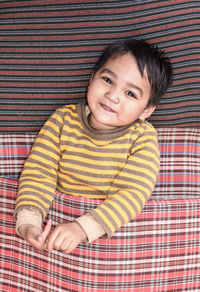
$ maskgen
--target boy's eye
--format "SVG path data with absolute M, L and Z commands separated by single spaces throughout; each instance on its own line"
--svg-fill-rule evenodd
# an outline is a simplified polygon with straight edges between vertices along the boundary
M 131 91 L 127 91 L 126 93 L 127 95 L 136 99 L 135 93 L 134 95 Z
M 107 83 L 112 84 L 112 82 L 110 78 L 106 77 L 102 77 L 104 81 L 105 80 Z

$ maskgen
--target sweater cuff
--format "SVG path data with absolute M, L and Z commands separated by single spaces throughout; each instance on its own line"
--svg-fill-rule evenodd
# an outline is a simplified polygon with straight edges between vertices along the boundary
M 33 225 L 41 229 L 42 221 L 42 217 L 39 211 L 35 210 L 37 209 L 23 208 L 25 209 L 20 210 L 17 215 L 16 224 L 16 233 L 20 236 L 21 236 L 19 232 L 19 227 L 22 225 L 28 224 Z
M 85 214 L 83 215 L 75 220 L 75 221 L 79 223 L 84 230 L 87 235 L 88 241 L 90 243 L 95 240 L 102 236 L 106 233 L 102 226 L 96 221 L 92 215 L 88 214 Z

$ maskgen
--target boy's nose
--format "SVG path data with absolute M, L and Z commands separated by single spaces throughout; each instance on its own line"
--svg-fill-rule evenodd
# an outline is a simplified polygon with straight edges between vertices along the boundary
M 111 90 L 105 93 L 107 94 L 105 94 L 106 98 L 107 98 L 111 101 L 117 104 L 118 102 L 119 104 L 120 99 L 119 95 L 119 91 L 117 90 Z

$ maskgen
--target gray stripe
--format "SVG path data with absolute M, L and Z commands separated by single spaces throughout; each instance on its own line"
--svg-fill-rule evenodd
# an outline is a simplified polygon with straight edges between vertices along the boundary
M 31 192 L 27 192 L 25 191 L 20 193 L 18 203 L 22 201 L 22 202 L 25 201 L 29 202 L 33 201 L 31 202 L 36 202 L 38 205 L 43 206 L 44 209 L 43 203 L 42 205 L 38 200 L 34 200 L 33 198 L 27 198 L 29 199 L 23 198 L 21 199 L 22 196 L 30 195 L 40 199 L 45 203 L 49 205 L 49 207 L 52 201 L 48 200 L 43 196 L 42 197 L 39 193 L 38 195 L 37 189 L 36 187 L 34 192 L 34 190 Z M 52 199 L 53 201 L 53 196 Z
M 129 164 L 133 166 L 137 166 L 136 167 L 144 169 L 145 170 L 143 171 L 148 170 L 153 174 L 157 173 L 149 164 L 141 163 L 136 162 L 134 163 L 130 161 Z M 153 163 L 156 167 L 156 163 L 155 160 L 152 160 Z M 157 167 L 159 167 L 159 163 L 157 163 Z M 151 161 L 150 159 L 149 162 Z M 131 171 L 130 172 L 131 174 Z
M 34 179 L 35 177 L 37 181 L 37 178 L 41 178 L 43 179 L 42 183 L 38 182 L 40 184 L 43 186 L 44 186 L 54 189 L 55 187 L 55 185 L 53 183 L 49 182 L 44 182 L 44 177 L 41 176 L 31 175 L 32 180 L 30 180 L 30 177 L 22 174 L 22 176 L 20 178 L 20 184 L 23 182 L 24 183 L 28 182 L 29 184 L 27 186 L 33 189 L 37 189 L 37 188 L 34 183 Z M 44 193 L 44 192 L 49 195 L 52 195 L 51 192 L 49 192 L 46 190 L 38 188 L 38 190 L 39 190 Z M 20 190 L 20 185 L 19 187 Z M 23 185 L 22 188 L 24 187 Z
M 125 205 L 124 205 L 114 197 L 110 197 L 109 200 L 111 200 L 113 202 L 117 203 L 124 211 L 127 215 L 130 221 L 132 219 L 132 215 L 129 209 L 126 208 Z M 128 198 L 122 195 L 121 197 L 124 198 L 125 198 L 125 199 L 131 206 L 135 211 L 137 214 L 137 210 L 134 204 L 131 202 L 130 201 Z M 120 217 L 120 222 L 121 220 L 123 226 L 124 222 L 125 224 L 124 219 L 121 215 Z M 104 203 L 109 206 L 109 208 L 113 206 L 111 205 L 106 202 Z
M 92 171 L 92 173 L 94 169 L 101 170 L 114 170 L 116 172 L 117 167 L 119 169 L 124 166 L 124 160 L 121 159 L 114 162 L 118 162 L 118 164 L 121 160 L 121 166 L 115 163 L 115 165 L 106 165 L 92 164 L 92 163 L 94 160 L 90 163 L 85 161 L 84 162 L 84 158 L 86 159 L 86 157 L 84 157 L 81 156 L 79 161 L 75 160 L 68 158 L 70 159 L 62 159 L 63 164 L 68 163 L 72 163 L 70 164 L 86 167 Z M 109 159 L 103 158 L 105 159 L 101 159 L 100 156 L 97 160 L 95 156 L 95 161 L 100 161 L 113 162 L 113 160 L 108 158 Z M 89 159 L 91 159 L 91 157 L 87 157 Z M 63 169 L 66 169 L 64 166 Z

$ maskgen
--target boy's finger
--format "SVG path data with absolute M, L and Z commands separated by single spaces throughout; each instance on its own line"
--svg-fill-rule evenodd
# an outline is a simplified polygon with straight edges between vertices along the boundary
M 47 223 L 44 229 L 38 238 L 38 241 L 43 242 L 45 242 L 51 230 L 52 226 L 52 221 L 50 218 L 47 222 Z
M 54 243 L 59 233 L 57 229 L 53 229 L 55 230 L 53 231 L 48 239 L 47 246 L 46 246 L 49 251 L 53 250 L 54 246 Z

